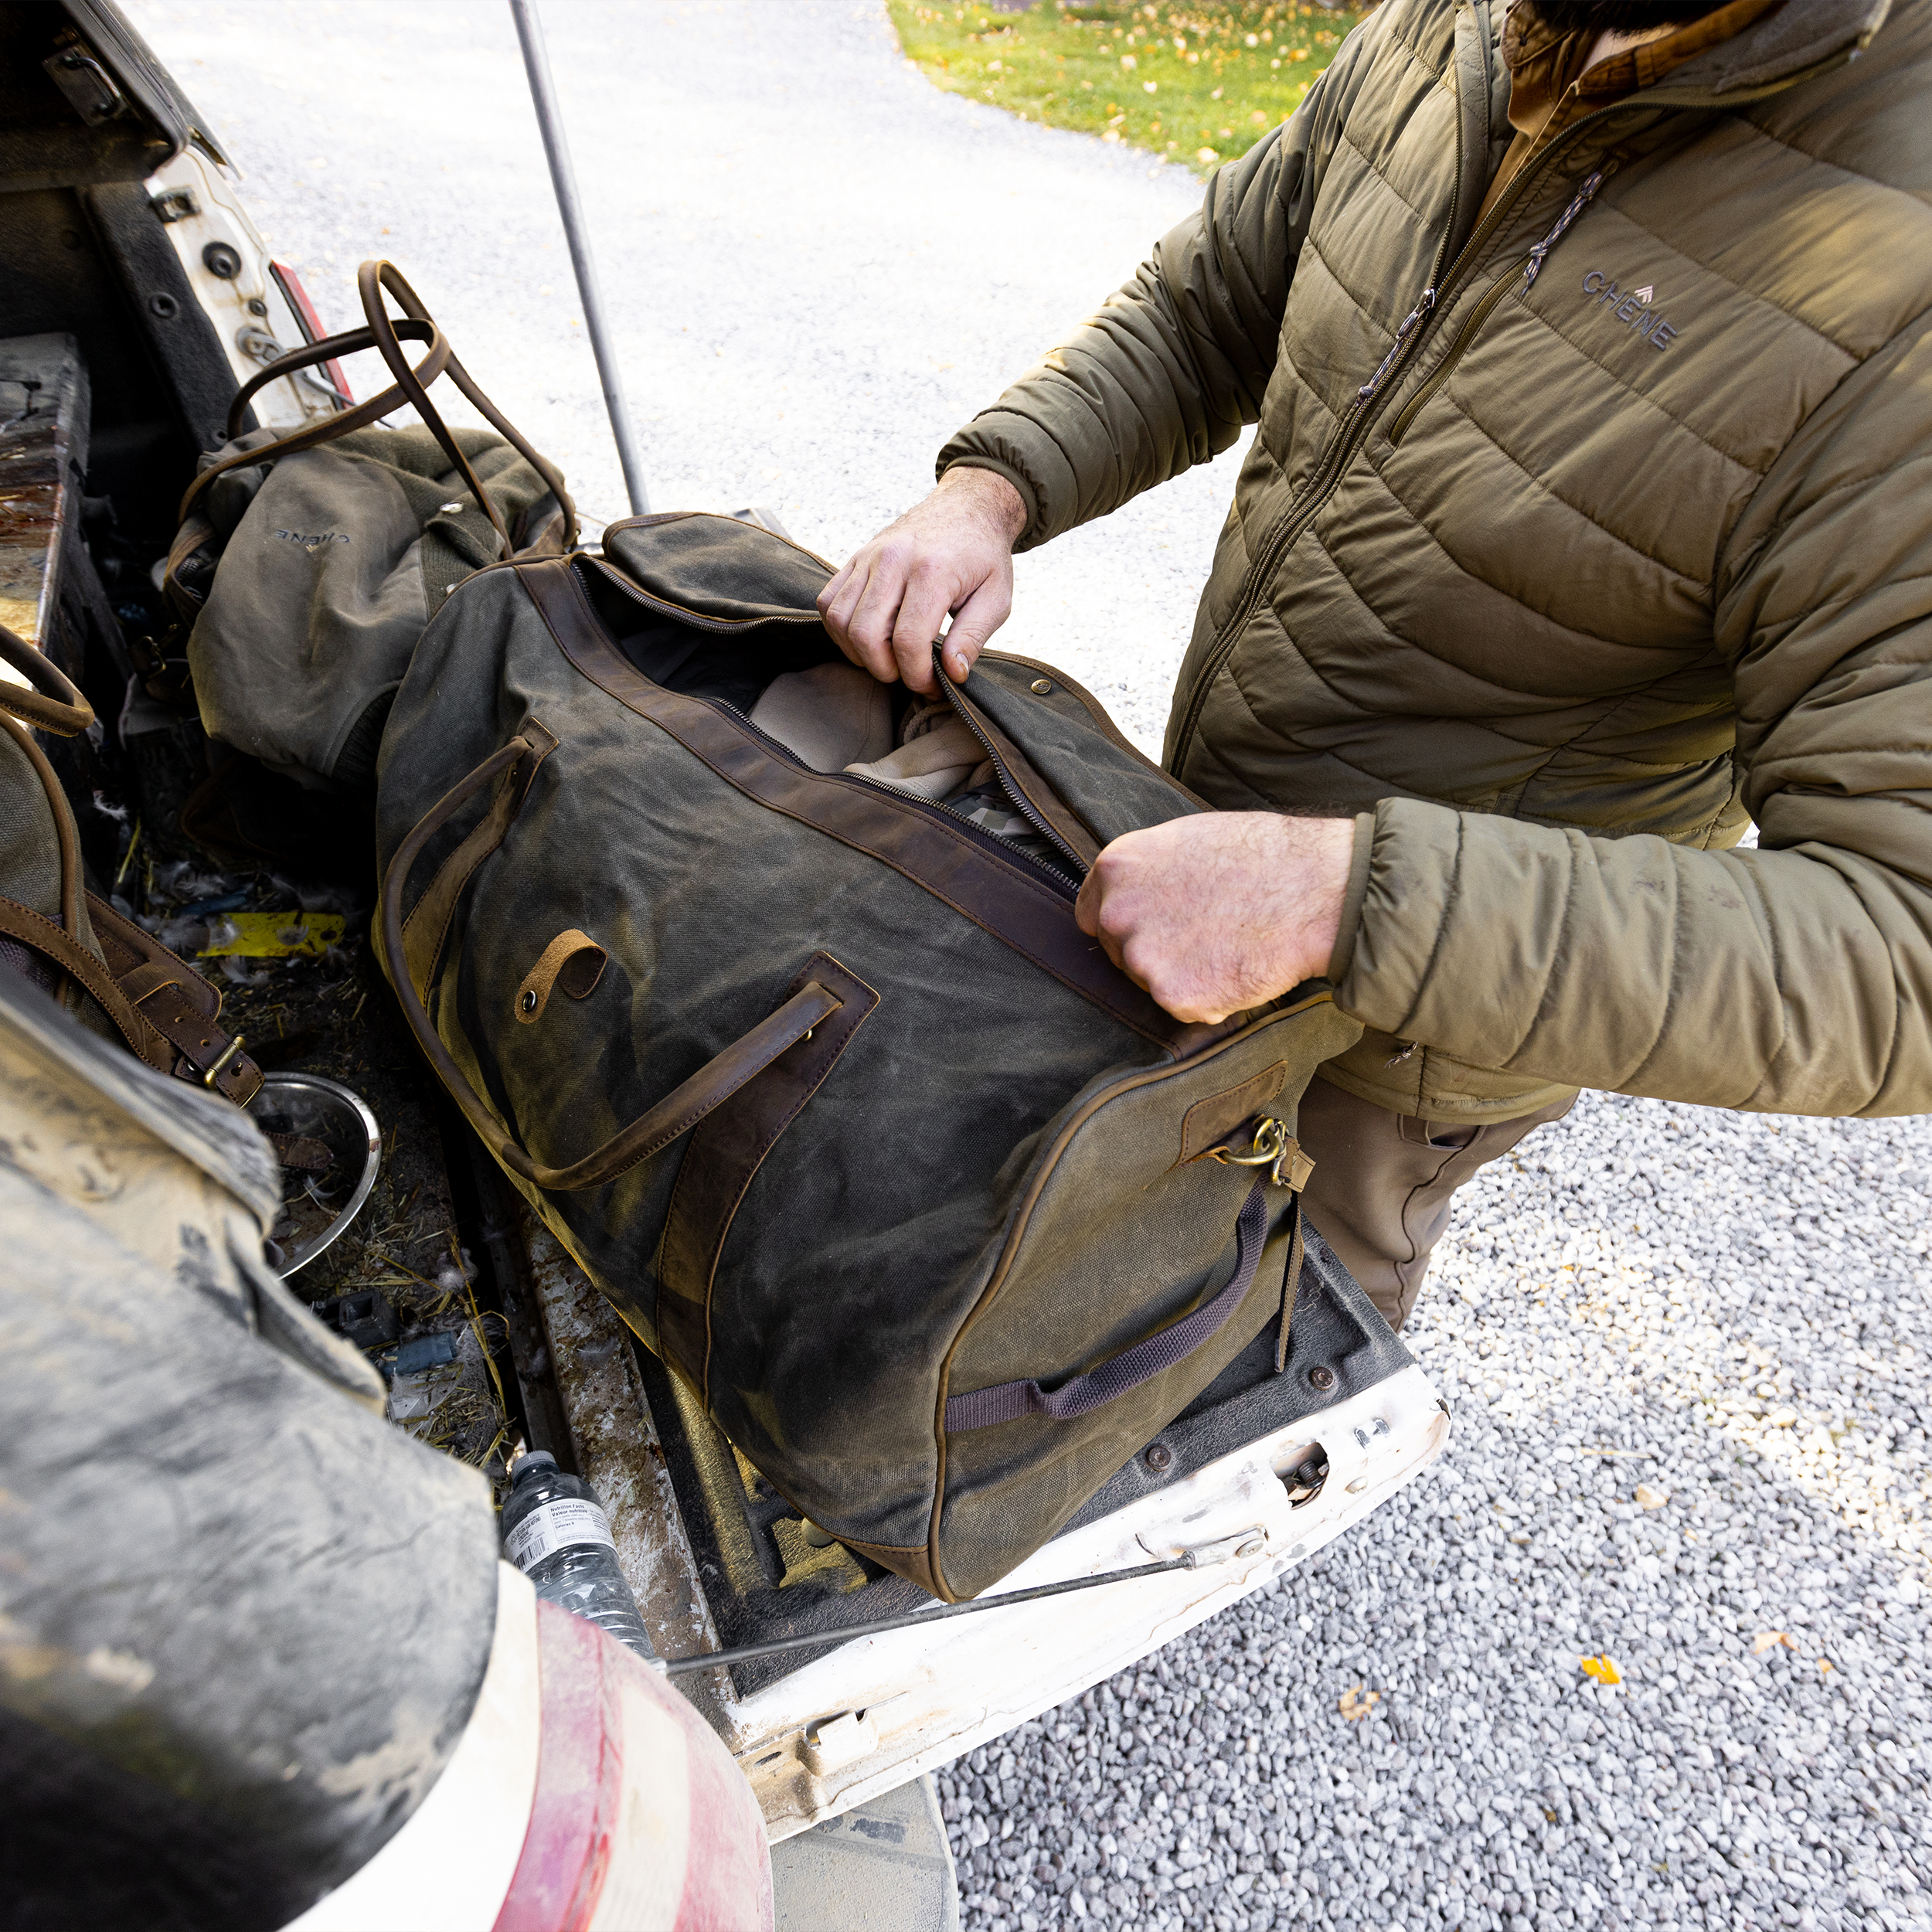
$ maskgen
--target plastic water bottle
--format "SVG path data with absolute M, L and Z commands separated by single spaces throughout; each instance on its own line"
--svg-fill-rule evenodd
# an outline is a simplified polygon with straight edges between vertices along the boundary
M 535 1451 L 516 1458 L 508 1471 L 512 1488 L 500 1512 L 504 1551 L 509 1560 L 531 1579 L 539 1596 L 601 1627 L 644 1658 L 655 1656 L 632 1593 L 619 1567 L 607 1519 L 592 1488 L 578 1478 L 562 1474 L 549 1452 Z

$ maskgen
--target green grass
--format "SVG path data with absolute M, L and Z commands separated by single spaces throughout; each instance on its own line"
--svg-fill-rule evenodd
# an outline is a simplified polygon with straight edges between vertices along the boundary
M 1196 5 L 1080 4 L 1080 0 L 1042 0 L 1022 13 L 999 13 L 982 6 L 887 0 L 905 52 L 937 85 L 1029 119 L 1136 145 L 1206 173 L 1242 152 L 1292 113 L 1359 15 L 1284 0 L 1198 0 Z

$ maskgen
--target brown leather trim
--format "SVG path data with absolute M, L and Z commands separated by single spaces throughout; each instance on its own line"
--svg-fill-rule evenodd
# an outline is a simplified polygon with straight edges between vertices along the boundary
M 922 1546 L 884 1546 L 861 1542 L 849 1536 L 838 1536 L 836 1540 L 847 1548 L 864 1556 L 886 1569 L 911 1580 L 933 1595 L 948 1602 L 957 1600 L 944 1594 L 932 1571 L 927 1551 Z
M 715 1109 L 692 1138 L 681 1164 L 660 1243 L 657 1319 L 660 1338 L 675 1333 L 692 1353 L 693 1379 L 709 1413 L 709 1373 L 712 1343 L 712 1298 L 718 1264 L 737 1209 L 764 1158 L 830 1073 L 862 1022 L 879 1004 L 879 994 L 827 954 L 814 954 L 787 990 L 788 998 L 815 981 L 838 998 L 841 1008 Z M 685 1306 L 668 1310 L 670 1297 Z
M 566 658 L 586 679 L 661 729 L 742 794 L 886 863 L 1125 1026 L 1179 1057 L 1189 1056 L 1228 1033 L 1231 1026 L 1189 1026 L 1174 1019 L 1117 968 L 1075 923 L 1072 901 L 1017 858 L 1009 861 L 913 801 L 844 774 L 821 774 L 774 755 L 747 723 L 719 706 L 668 692 L 633 668 L 605 632 L 569 560 L 519 561 L 513 566 Z
M 519 733 L 528 742 L 535 754 L 526 770 L 522 787 L 522 798 L 526 800 L 543 761 L 560 744 L 558 736 L 533 713 L 525 718 Z
M 601 1145 L 568 1166 L 553 1167 L 534 1161 L 505 1130 L 456 1062 L 439 1035 L 407 971 L 396 971 L 394 963 L 406 957 L 400 903 L 413 868 L 431 838 L 488 787 L 515 796 L 515 773 L 533 747 L 521 736 L 510 740 L 442 796 L 402 842 L 381 881 L 378 910 L 379 951 L 413 1036 L 436 1073 L 486 1147 L 506 1169 L 544 1191 L 570 1191 L 604 1184 L 620 1177 L 689 1131 L 794 1044 L 839 1011 L 839 999 L 815 981 Z M 464 855 L 460 846 L 444 868 L 454 867 Z
M 553 939 L 517 989 L 513 1010 L 518 1023 L 532 1024 L 543 1015 L 553 985 L 560 985 L 567 996 L 577 1001 L 588 996 L 600 979 L 609 956 L 604 948 L 580 929 L 568 929 Z
M 1280 1091 L 1286 1077 L 1287 1063 L 1279 1062 L 1233 1089 L 1203 1099 L 1189 1108 L 1183 1117 L 1181 1149 L 1175 1166 L 1185 1165 L 1200 1157 L 1273 1100 Z
M 84 877 L 77 828 L 65 793 L 49 761 L 30 732 L 4 710 L 0 710 L 0 733 L 12 740 L 30 764 L 43 787 L 56 838 L 61 881 L 61 926 L 78 942 Z M 50 662 L 45 668 L 49 673 L 54 671 Z
M 1093 1096 L 1062 1130 L 1036 1171 L 1032 1185 L 1018 1209 L 985 1288 L 948 1345 L 937 1379 L 934 1424 L 937 1454 L 937 1471 L 928 1539 L 930 1566 L 935 1581 L 934 1593 L 951 1601 L 937 1546 L 945 1491 L 947 1434 L 944 1420 L 952 1366 L 960 1345 L 1002 1287 L 1025 1236 L 1032 1212 L 1056 1165 L 1080 1128 L 1102 1107 L 1122 1094 L 1174 1073 L 1178 1069 L 1165 1067 L 1144 1070 L 1126 1077 Z M 1250 1031 L 1287 1014 L 1299 1013 L 1321 1004 L 1332 1004 L 1332 991 L 1325 987 L 1292 1005 L 1270 1012 L 1216 1045 L 1215 1053 L 1236 1046 Z
M 1083 705 L 1097 729 L 1114 745 L 1150 771 L 1157 774 L 1182 796 L 1205 811 L 1215 809 L 1209 802 L 1193 793 L 1164 767 L 1150 758 L 1124 736 L 1098 699 L 1058 667 L 1015 654 L 988 650 L 981 654 L 984 658 L 1022 667 L 1050 677 Z
M 144 1021 L 169 1042 L 175 1052 L 153 1063 L 184 1080 L 206 1083 L 239 1106 L 253 1099 L 264 1083 L 261 1071 L 216 1021 L 223 1003 L 219 990 L 154 937 L 91 893 L 87 900 L 94 931 L 118 989 Z M 220 1070 L 210 1083 L 202 1077 L 218 1065 Z
M 403 924 L 403 963 L 418 999 L 424 998 L 439 960 L 461 896 L 478 866 L 500 847 L 534 781 L 536 770 L 558 740 L 542 727 L 544 743 L 526 732 L 526 753 L 502 773 L 489 811 L 440 869 Z
M 131 1051 L 147 1064 L 161 1072 L 170 1071 L 175 1056 L 172 1047 L 159 1031 L 134 1011 L 119 992 L 105 964 L 49 919 L 12 899 L 0 896 L 0 934 L 23 944 L 60 967 L 92 998 L 119 1030 Z
M 1009 787 L 1019 791 L 1085 867 L 1090 869 L 1103 847 L 1094 832 L 1063 803 L 1027 757 L 975 701 L 968 691 L 942 675 L 942 688 L 954 707 L 967 715 L 973 729 L 988 743 Z

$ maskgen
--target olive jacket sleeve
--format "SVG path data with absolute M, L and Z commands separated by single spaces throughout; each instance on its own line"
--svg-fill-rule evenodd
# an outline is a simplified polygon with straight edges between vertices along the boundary
M 1338 1002 L 1372 1026 L 1442 1048 L 1473 1063 L 1626 1093 L 1743 1109 L 1818 1115 L 1886 1115 L 1932 1111 L 1932 524 L 1923 509 L 1932 479 L 1932 318 L 1920 318 L 1851 375 L 1784 450 L 1737 526 L 1719 576 L 1716 633 L 1733 668 L 1743 799 L 1760 828 L 1757 848 L 1726 852 L 1686 849 L 1648 835 L 1613 839 L 1403 800 L 1384 800 L 1357 834 L 1370 842 L 1361 904 L 1337 951 Z

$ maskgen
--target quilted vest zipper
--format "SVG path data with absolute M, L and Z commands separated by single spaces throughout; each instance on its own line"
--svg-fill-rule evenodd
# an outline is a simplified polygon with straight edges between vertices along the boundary
M 1430 333 L 1434 316 L 1453 298 L 1477 254 L 1534 181 L 1539 180 L 1583 131 L 1628 104 L 1619 103 L 1576 121 L 1537 158 L 1522 168 L 1471 233 L 1444 278 L 1433 279 L 1399 328 L 1390 349 L 1345 411 L 1308 482 L 1267 535 L 1244 580 L 1233 609 L 1214 641 L 1191 689 L 1168 768 L 1178 777 L 1191 744 L 1209 693 L 1284 555 L 1318 515 L 1366 437 L 1391 378 L 1406 368 Z M 1461 132 L 1458 118 L 1457 183 L 1452 190 L 1442 249 L 1451 233 L 1460 189 Z

